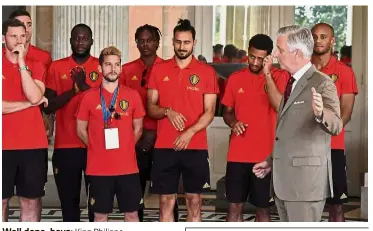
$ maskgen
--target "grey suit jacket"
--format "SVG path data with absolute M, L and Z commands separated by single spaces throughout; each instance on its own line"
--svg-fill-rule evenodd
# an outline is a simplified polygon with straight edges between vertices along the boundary
M 279 199 L 287 201 L 320 201 L 333 195 L 330 148 L 330 143 L 331 135 L 337 135 L 341 132 L 343 125 L 340 116 L 340 106 L 336 88 L 332 80 L 326 75 L 318 71 L 313 65 L 298 81 L 289 98 L 285 106 L 283 97 L 278 113 L 275 143 L 272 154 L 267 160 L 272 166 L 272 189 Z M 312 106 L 313 98 L 311 88 L 313 87 L 322 95 L 324 108 L 323 113 L 324 113 L 322 123 L 318 123 L 315 118 Z

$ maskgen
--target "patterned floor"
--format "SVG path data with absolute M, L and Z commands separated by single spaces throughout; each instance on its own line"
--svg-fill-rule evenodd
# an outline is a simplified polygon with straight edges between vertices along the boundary
M 222 200 L 217 199 L 216 191 L 210 191 L 212 192 L 207 192 L 202 195 L 202 221 L 207 222 L 224 222 L 226 219 L 227 203 L 226 199 Z M 47 195 L 43 199 L 42 222 L 55 222 L 62 221 L 62 213 L 60 209 L 58 198 L 56 190 L 49 186 Z M 150 222 L 157 222 L 159 218 L 159 206 L 158 195 L 148 194 L 145 198 L 145 207 L 147 208 L 145 211 L 145 221 Z M 361 221 L 366 222 L 367 220 L 360 219 L 360 198 L 349 198 L 349 201 L 344 207 L 346 221 Z M 18 221 L 20 213 L 18 206 L 19 206 L 17 198 L 14 196 L 10 202 L 9 221 Z M 186 211 L 186 207 L 185 194 L 178 194 L 179 216 L 179 221 L 185 221 L 187 216 Z M 253 222 L 255 219 L 255 208 L 251 206 L 245 209 L 244 217 L 244 221 L 249 222 Z M 115 208 L 113 213 L 109 215 L 109 221 L 123 221 L 123 215 L 117 210 Z M 82 203 L 81 208 L 81 215 L 82 221 L 88 221 L 87 211 L 85 205 L 86 198 L 81 198 Z M 272 210 L 271 221 L 280 221 L 275 208 L 273 206 Z M 327 208 L 325 208 L 322 221 L 328 221 L 328 213 Z M 86 194 L 82 190 L 82 195 Z M 114 203 L 114 209 L 116 204 Z
M 62 213 L 60 208 L 44 208 L 42 211 L 42 222 L 62 222 Z M 202 222 L 225 222 L 226 217 L 226 213 L 222 213 L 210 211 L 202 211 Z M 149 209 L 145 211 L 145 222 L 158 222 L 159 217 L 159 213 L 158 209 Z M 18 221 L 20 213 L 18 208 L 11 208 L 9 212 L 9 221 L 14 222 Z M 109 221 L 118 222 L 123 221 L 123 214 L 118 211 L 119 210 L 115 210 L 109 217 Z M 255 218 L 255 214 L 244 214 L 244 222 L 254 222 Z M 82 221 L 88 221 L 87 209 L 81 209 L 81 215 Z M 180 210 L 179 219 L 181 221 L 185 221 L 187 216 L 185 210 Z M 359 219 L 349 218 L 345 222 L 361 222 L 364 220 Z M 277 214 L 271 214 L 271 221 L 279 221 L 279 218 Z M 322 220 L 323 222 L 327 222 L 328 220 L 327 216 L 324 216 Z

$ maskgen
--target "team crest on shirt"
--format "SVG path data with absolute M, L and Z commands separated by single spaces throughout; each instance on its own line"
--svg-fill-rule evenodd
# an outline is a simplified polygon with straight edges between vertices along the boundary
M 189 78 L 190 83 L 194 86 L 195 85 L 199 83 L 200 79 L 197 75 L 193 74 L 195 75 L 191 75 Z
M 127 110 L 129 106 L 129 102 L 125 100 L 121 100 L 119 103 L 120 108 L 124 111 L 126 111 Z
M 67 80 L 67 75 L 65 74 L 61 76 L 62 81 L 63 80 Z
M 264 90 L 267 94 L 268 92 L 268 88 L 266 83 L 264 86 Z
M 338 80 L 338 76 L 335 74 L 331 74 L 330 77 L 334 83 Z
M 90 79 L 94 82 L 97 81 L 97 80 L 99 77 L 98 73 L 94 71 L 92 71 L 89 75 Z
M 133 75 L 132 80 L 138 80 L 138 79 L 135 75 L 134 77 Z

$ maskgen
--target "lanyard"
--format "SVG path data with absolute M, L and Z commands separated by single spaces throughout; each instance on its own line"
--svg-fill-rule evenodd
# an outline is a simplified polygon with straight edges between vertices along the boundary
M 105 128 L 108 128 L 108 124 L 109 118 L 113 116 L 111 116 L 113 112 L 109 112 L 111 111 L 107 108 L 106 103 L 104 97 L 102 93 L 102 85 L 100 88 L 100 94 L 102 109 L 103 116 Z M 115 90 L 111 99 L 110 107 L 108 108 L 115 108 L 117 99 L 117 97 L 119 90 L 119 85 Z

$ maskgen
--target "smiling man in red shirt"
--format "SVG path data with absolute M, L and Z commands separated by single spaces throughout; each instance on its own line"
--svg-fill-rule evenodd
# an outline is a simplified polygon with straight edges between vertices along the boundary
M 340 102 L 340 112 L 344 127 L 351 119 L 351 117 L 355 100 L 355 96 L 358 92 L 355 75 L 353 71 L 350 67 L 339 61 L 331 54 L 331 50 L 335 42 L 334 31 L 333 27 L 325 23 L 318 23 L 312 29 L 312 33 L 314 40 L 314 49 L 312 58 L 312 62 L 318 70 L 328 75 L 332 79 L 336 86 L 338 95 Z M 331 152 L 332 170 L 334 198 L 328 198 L 326 202 L 329 208 L 329 221 L 344 221 L 343 203 L 346 203 L 348 198 L 347 185 L 345 146 L 344 128 L 338 136 L 332 136 L 331 141 Z
M 173 212 L 180 174 L 182 174 L 187 203 L 188 216 L 186 221 L 201 221 L 201 194 L 204 189 L 210 188 L 209 169 L 206 128 L 214 118 L 216 99 L 218 92 L 217 77 L 213 68 L 195 59 L 192 53 L 196 42 L 194 28 L 187 19 L 180 19 L 173 32 L 173 43 L 175 56 L 154 66 L 149 78 L 148 89 L 148 112 L 150 116 L 158 120 L 158 134 L 155 146 L 151 179 L 151 193 L 160 194 L 160 221 L 174 221 Z
M 84 24 L 76 24 L 71 31 L 70 46 L 71 44 L 72 55 L 62 59 L 54 61 L 49 68 L 46 80 L 46 96 L 49 100 L 49 106 L 43 110 L 47 113 L 56 113 L 56 130 L 53 156 L 52 161 L 55 180 L 62 208 L 63 221 L 74 222 L 80 221 L 80 198 L 82 174 L 86 169 L 87 150 L 85 145 L 76 134 L 76 121 L 75 114 L 82 96 L 82 93 L 92 87 L 99 86 L 101 82 L 101 75 L 98 70 L 99 63 L 97 58 L 90 55 L 90 49 L 93 44 L 92 31 L 90 27 Z M 90 221 L 93 221 L 93 214 L 90 213 Z M 87 178 L 85 182 L 87 185 Z
M 273 107 L 278 107 L 283 93 L 289 77 L 288 72 L 268 66 L 264 66 L 264 59 L 272 53 L 273 46 L 273 42 L 268 35 L 258 34 L 249 39 L 248 59 L 249 66 L 246 68 L 234 73 L 229 77 L 222 103 L 225 107 L 223 117 L 225 122 L 232 130 L 227 160 L 228 160 L 226 171 L 226 197 L 230 203 L 228 209 L 227 221 L 243 221 L 242 215 L 244 202 L 248 201 L 252 204 L 257 207 L 256 216 L 256 221 L 270 221 L 269 211 L 269 207 L 274 204 L 274 200 L 270 196 L 270 174 L 263 179 L 258 179 L 252 171 L 255 164 L 265 160 L 272 151 L 274 142 L 277 112 Z M 268 92 L 275 92 L 277 96 L 274 100 Z
M 5 50 L 2 55 L 2 126 L 2 212 L 2 222 L 7 221 L 8 200 L 14 195 L 14 187 L 16 187 L 16 194 L 19 198 L 21 212 L 20 221 L 40 221 L 41 206 L 41 202 L 40 198 L 46 194 L 44 190 L 46 170 L 45 161 L 47 154 L 48 145 L 40 110 L 38 105 L 49 102 L 43 96 L 45 88 L 44 82 L 45 72 L 45 68 L 38 62 L 26 59 L 26 30 L 24 24 L 17 19 L 10 19 L 3 22 L 3 40 L 5 43 Z
M 116 47 L 107 47 L 101 51 L 99 59 L 100 64 L 99 69 L 103 76 L 102 85 L 91 89 L 85 93 L 81 101 L 77 116 L 77 134 L 83 142 L 88 148 L 88 154 L 86 174 L 90 176 L 89 193 L 89 202 L 94 212 L 95 216 L 94 220 L 99 222 L 107 221 L 108 215 L 112 210 L 114 196 L 115 194 L 118 202 L 120 212 L 124 214 L 125 221 L 139 221 L 138 216 L 138 210 L 143 207 L 143 200 L 136 158 L 135 145 L 141 136 L 143 123 L 143 119 L 145 112 L 138 92 L 125 86 L 119 86 L 119 78 L 121 70 L 121 53 Z

